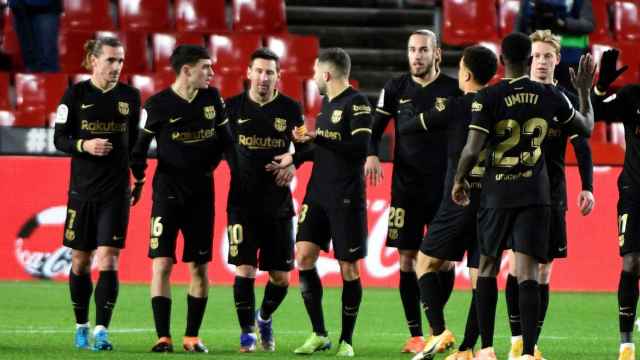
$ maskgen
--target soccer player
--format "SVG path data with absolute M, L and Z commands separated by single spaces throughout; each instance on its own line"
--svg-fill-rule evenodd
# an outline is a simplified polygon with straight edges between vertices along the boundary
M 576 134 L 569 129 L 553 126 L 549 129 L 545 142 L 545 157 L 551 192 L 550 222 L 548 263 L 540 265 L 539 271 L 540 307 L 538 326 L 538 338 L 542 329 L 549 302 L 549 284 L 553 259 L 567 257 L 566 213 L 567 207 L 567 201 L 564 158 L 568 139 L 570 139 L 577 157 L 582 184 L 582 190 L 579 194 L 577 203 L 583 216 L 589 214 L 594 206 L 593 187 L 593 167 L 590 148 L 587 139 Z M 560 63 L 560 39 L 548 30 L 539 30 L 529 35 L 532 42 L 532 63 L 530 72 L 531 80 L 545 84 L 556 85 L 560 91 L 567 96 L 575 107 L 579 106 L 577 96 L 560 86 L 553 77 L 555 68 Z M 521 355 L 523 346 L 518 299 L 518 283 L 515 272 L 515 260 L 513 252 L 509 251 L 509 273 L 506 284 L 505 292 L 507 303 L 507 308 L 512 336 L 511 341 L 511 349 L 508 356 L 509 360 L 517 360 Z M 536 348 L 536 359 L 542 359 L 542 353 Z
M 173 352 L 173 347 L 170 332 L 171 299 L 170 286 L 170 276 L 176 259 L 175 250 L 178 231 L 182 232 L 184 243 L 182 261 L 188 264 L 191 275 L 187 298 L 187 324 L 182 347 L 189 352 L 209 352 L 198 336 L 208 297 L 207 263 L 212 259 L 213 200 L 212 169 L 220 158 L 221 148 L 218 135 L 226 121 L 223 102 L 217 89 L 208 86 L 213 76 L 212 60 L 204 47 L 193 45 L 182 45 L 175 48 L 170 58 L 171 67 L 176 72 L 176 79 L 171 86 L 148 99 L 143 108 L 141 119 L 143 130 L 134 150 L 132 171 L 137 179 L 144 179 L 147 152 L 152 139 L 156 138 L 158 162 L 153 181 L 153 203 L 151 215 L 151 234 L 148 254 L 152 261 L 151 302 L 158 340 L 151 352 Z
M 272 328 L 272 315 L 286 296 L 289 283 L 289 272 L 293 267 L 293 249 L 294 243 L 292 218 L 295 214 L 290 190 L 288 185 L 293 176 L 294 166 L 269 172 L 264 168 L 276 156 L 287 152 L 292 142 L 292 129 L 304 126 L 301 107 L 296 101 L 278 92 L 276 88 L 280 76 L 279 57 L 267 48 L 261 48 L 252 53 L 247 75 L 250 82 L 249 90 L 227 100 L 226 105 L 233 143 L 227 157 L 231 170 L 231 182 L 227 205 L 229 250 L 228 263 L 236 265 L 236 276 L 234 282 L 234 300 L 241 329 L 240 352 L 254 352 L 256 347 L 256 338 L 254 326 L 257 322 L 262 348 L 267 351 L 275 351 L 275 341 Z M 269 273 L 269 281 L 266 286 L 263 300 L 259 310 L 255 311 L 254 283 L 257 267 Z
M 453 334 L 445 328 L 444 309 L 444 299 L 438 277 L 438 271 L 445 261 L 461 261 L 466 250 L 472 286 L 475 290 L 479 258 L 476 218 L 480 200 L 481 183 L 484 170 L 482 164 L 478 164 L 470 173 L 468 178 L 471 184 L 471 206 L 463 207 L 452 202 L 449 190 L 445 195 L 426 236 L 421 245 L 416 267 L 419 280 L 421 300 L 434 335 L 428 340 L 423 352 L 416 355 L 414 359 L 430 359 L 438 352 L 453 346 Z M 445 184 L 445 189 L 451 189 L 459 157 L 466 140 L 471 116 L 471 105 L 477 91 L 485 87 L 495 74 L 497 67 L 497 58 L 491 50 L 481 46 L 473 46 L 465 49 L 459 64 L 458 80 L 460 89 L 464 92 L 463 96 L 450 98 L 427 112 L 421 113 L 416 117 L 411 127 L 419 131 L 424 131 L 448 138 L 448 160 Z M 476 297 L 474 289 L 468 316 L 464 340 L 458 351 L 448 357 L 448 360 L 462 360 L 473 359 L 473 349 L 479 333 L 475 308 Z M 400 127 L 400 134 L 407 132 L 406 125 L 410 121 L 405 121 Z
M 304 201 L 299 213 L 296 243 L 296 259 L 299 268 L 300 286 L 305 306 L 313 327 L 313 332 L 299 348 L 295 349 L 294 353 L 304 355 L 331 348 L 331 344 L 325 326 L 322 305 L 322 285 L 315 265 L 321 249 L 328 252 L 330 239 L 333 243 L 334 256 L 338 260 L 343 281 L 342 304 L 342 328 L 337 356 L 354 357 L 352 338 L 362 294 L 358 263 L 366 254 L 367 226 L 365 188 L 363 168 L 371 131 L 371 108 L 365 95 L 351 88 L 348 82 L 351 64 L 349 56 L 342 48 L 332 48 L 321 51 L 314 67 L 314 80 L 324 97 L 321 111 L 318 115 L 316 131 L 306 132 L 305 127 L 294 130 L 295 141 L 313 143 L 314 147 L 306 151 L 276 156 L 271 168 L 282 168 L 308 160 L 313 160 L 313 168 Z
M 594 90 L 597 96 L 594 104 L 597 118 L 609 121 L 620 121 L 624 124 L 626 149 L 623 169 L 618 180 L 618 235 L 620 255 L 623 259 L 618 289 L 620 343 L 619 354 L 619 360 L 628 360 L 635 359 L 635 349 L 632 337 L 639 293 L 638 286 L 638 280 L 640 276 L 640 224 L 639 220 L 640 208 L 640 84 L 634 84 L 625 86 L 612 95 L 607 96 L 607 92 L 610 86 L 629 66 L 617 69 L 618 50 L 613 49 L 605 52 L 602 57 L 600 64 L 599 80 Z
M 531 40 L 523 33 L 512 33 L 502 40 L 500 58 L 505 67 L 506 78 L 498 84 L 479 91 L 472 105 L 472 117 L 468 138 L 459 161 L 452 191 L 452 200 L 461 205 L 469 205 L 469 188 L 468 175 L 477 162 L 482 148 L 486 145 L 486 165 L 478 219 L 481 255 L 477 285 L 478 295 L 478 314 L 482 347 L 477 357 L 481 360 L 496 358 L 493 348 L 493 335 L 497 297 L 497 276 L 501 255 L 508 242 L 516 257 L 516 273 L 519 284 L 519 302 L 523 340 L 523 360 L 533 359 L 539 308 L 538 265 L 548 261 L 548 233 L 550 218 L 550 191 L 543 144 L 550 126 L 570 124 L 582 135 L 589 136 L 593 127 L 593 113 L 589 96 L 594 70 L 590 54 L 583 56 L 577 74 L 572 73 L 572 80 L 578 92 L 581 112 L 576 112 L 567 98 L 555 87 L 531 81 L 527 76 L 531 53 Z
M 372 186 L 380 183 L 383 175 L 378 156 L 381 137 L 391 118 L 395 118 L 395 141 L 391 196 L 388 225 L 387 246 L 397 248 L 400 260 L 399 290 L 410 335 L 401 352 L 420 352 L 424 346 L 420 309 L 420 296 L 415 267 L 415 262 L 426 224 L 430 224 L 441 202 L 447 162 L 446 138 L 429 132 L 425 133 L 400 134 L 398 128 L 404 120 L 399 116 L 404 110 L 414 108 L 418 111 L 425 111 L 444 101 L 447 97 L 461 95 L 456 80 L 440 72 L 438 67 L 441 57 L 437 36 L 430 30 L 418 30 L 411 34 L 408 41 L 408 52 L 409 72 L 388 81 L 381 93 L 373 117 L 372 134 L 364 173 Z M 455 277 L 453 264 L 446 263 L 438 274 L 443 291 L 447 299 L 451 293 Z
M 76 321 L 75 346 L 82 349 L 89 348 L 89 330 L 88 309 L 93 287 L 90 271 L 93 255 L 100 274 L 95 288 L 96 322 L 93 351 L 113 350 L 107 332 L 117 298 L 119 285 L 117 273 L 120 250 L 124 248 L 128 222 L 131 197 L 129 178 L 129 156 L 137 137 L 140 108 L 140 95 L 136 89 L 119 82 L 125 54 L 121 43 L 117 38 L 105 37 L 88 41 L 84 46 L 86 56 L 83 64 L 92 74 L 89 80 L 77 83 L 67 89 L 57 109 L 54 139 L 56 148 L 71 155 L 71 173 L 63 244 L 72 249 L 72 266 L 69 276 L 69 288 Z

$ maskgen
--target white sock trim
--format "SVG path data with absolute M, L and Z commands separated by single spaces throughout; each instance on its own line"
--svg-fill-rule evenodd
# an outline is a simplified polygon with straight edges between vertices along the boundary
M 85 327 L 83 328 L 88 328 L 90 327 L 90 323 L 88 321 L 87 323 L 81 324 L 76 323 L 76 329 L 82 328 Z
M 101 325 L 97 325 L 94 329 L 93 333 L 94 337 L 98 332 L 103 331 L 107 331 L 107 328 L 105 326 Z

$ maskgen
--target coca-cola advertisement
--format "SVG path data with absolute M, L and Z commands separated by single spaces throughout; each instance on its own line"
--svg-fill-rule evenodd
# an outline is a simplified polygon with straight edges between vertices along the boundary
M 13 157 L 0 157 L 1 195 L 0 252 L 0 280 L 65 280 L 70 267 L 70 250 L 62 246 L 69 174 L 69 158 Z M 594 173 L 596 205 L 594 211 L 586 217 L 581 215 L 577 208 L 577 195 L 581 188 L 577 168 L 569 165 L 567 172 L 569 208 L 567 215 L 569 258 L 555 261 L 551 285 L 554 290 L 581 291 L 615 291 L 620 268 L 617 240 L 616 206 L 617 196 L 616 180 L 621 169 L 617 167 L 596 167 Z M 367 205 L 369 232 L 368 243 L 368 256 L 361 262 L 361 275 L 365 286 L 396 287 L 399 279 L 398 255 L 395 249 L 385 247 L 392 168 L 392 164 L 383 164 L 384 180 L 382 185 L 367 188 Z M 146 256 L 149 243 L 151 196 L 151 181 L 144 187 L 142 200 L 132 210 L 126 242 L 120 261 L 120 279 L 125 282 L 147 283 L 151 276 L 151 262 Z M 215 284 L 229 284 L 233 282 L 234 267 L 227 264 L 226 203 L 230 174 L 224 161 L 215 172 L 215 206 L 214 253 L 209 269 L 211 282 Z M 330 253 L 322 253 L 317 265 L 324 284 L 331 286 L 341 286 L 338 264 Z M 311 164 L 306 164 L 297 170 L 295 178 L 291 184 L 296 210 L 300 207 L 311 171 Z M 456 265 L 457 287 L 464 288 L 469 286 L 466 264 L 464 260 Z M 180 265 L 174 269 L 173 282 L 188 282 L 189 274 L 186 266 Z M 151 161 L 146 173 L 149 180 L 155 169 L 155 161 Z M 504 281 L 507 264 L 504 260 L 500 280 Z M 266 274 L 259 274 L 258 282 L 266 282 Z M 177 251 L 180 259 L 182 250 L 179 244 Z M 294 270 L 293 282 L 297 283 L 297 275 Z

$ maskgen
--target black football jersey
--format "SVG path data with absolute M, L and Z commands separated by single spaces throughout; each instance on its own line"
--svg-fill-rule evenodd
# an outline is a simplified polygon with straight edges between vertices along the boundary
M 157 153 L 158 163 L 156 172 L 169 175 L 176 179 L 188 180 L 189 178 L 198 179 L 211 172 L 212 166 L 216 164 L 220 157 L 221 148 L 218 134 L 227 122 L 223 101 L 216 88 L 200 89 L 191 100 L 184 99 L 171 88 L 167 88 L 149 98 L 145 104 L 142 113 L 141 120 L 143 127 L 140 138 L 133 153 L 132 162 L 133 175 L 138 179 L 143 178 L 146 165 L 146 157 L 151 140 L 155 137 L 157 144 Z M 162 191 L 155 187 L 153 191 Z
M 288 152 L 292 141 L 292 132 L 294 128 L 304 125 L 304 121 L 300 105 L 294 100 L 282 94 L 278 94 L 268 103 L 261 105 L 251 100 L 250 95 L 246 92 L 226 100 L 226 108 L 229 121 L 227 126 L 232 137 L 232 146 L 228 147 L 227 157 L 231 170 L 231 182 L 227 205 L 228 210 L 247 210 L 254 213 L 279 217 L 291 217 L 294 213 L 291 194 L 289 187 L 276 185 L 274 173 L 265 171 L 265 166 L 271 162 L 274 156 Z M 295 145 L 298 150 L 302 145 Z
M 127 85 L 120 83 L 106 91 L 94 86 L 90 79 L 71 86 L 67 89 L 57 109 L 54 138 L 56 148 L 72 155 L 71 163 L 70 192 L 77 197 L 107 199 L 119 193 L 124 194 L 129 188 L 129 157 L 138 135 L 138 126 L 140 114 L 140 95 L 138 90 Z M 94 156 L 82 151 L 82 142 L 95 138 L 108 139 L 114 146 L 107 156 Z
M 443 181 L 447 165 L 447 150 L 446 137 L 428 132 L 424 133 L 401 134 L 398 129 L 402 122 L 408 120 L 399 114 L 408 113 L 414 110 L 418 112 L 426 111 L 436 106 L 449 97 L 461 95 L 457 80 L 441 73 L 434 81 L 424 86 L 416 83 L 408 73 L 389 80 L 380 94 L 374 117 L 369 155 L 378 155 L 378 145 L 385 129 L 391 118 L 395 118 L 395 136 L 393 177 L 394 185 L 409 192 L 422 191 L 428 191 L 442 186 L 435 184 L 429 184 L 427 179 L 437 179 Z
M 545 85 L 531 81 L 526 75 L 516 79 L 505 79 L 499 83 L 478 92 L 472 106 L 472 121 L 469 128 L 485 132 L 488 136 L 486 146 L 486 165 L 481 204 L 485 208 L 505 208 L 535 205 L 550 205 L 551 195 L 547 167 L 545 161 L 543 144 L 550 127 L 555 124 L 562 126 L 569 123 L 575 115 L 575 110 L 568 98 L 553 85 Z
M 625 131 L 625 139 L 626 147 L 623 170 L 618 180 L 618 186 L 621 195 L 629 196 L 635 200 L 640 202 L 640 85 L 636 84 L 623 87 L 617 93 L 607 97 L 600 97 L 594 104 L 596 118 L 611 121 L 619 121 L 623 122 Z
M 308 184 L 305 201 L 319 203 L 328 207 L 347 206 L 362 207 L 366 206 L 365 199 L 364 164 L 366 157 L 369 138 L 371 131 L 371 107 L 365 95 L 349 87 L 329 101 L 325 95 L 321 110 L 316 121 L 316 136 L 312 153 L 313 167 L 311 177 Z M 361 140 L 362 135 L 366 135 L 365 141 L 362 145 L 362 150 L 354 142 L 354 137 L 358 135 Z

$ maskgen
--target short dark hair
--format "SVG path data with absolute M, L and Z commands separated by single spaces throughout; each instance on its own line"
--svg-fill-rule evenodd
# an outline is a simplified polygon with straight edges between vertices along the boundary
M 484 85 L 490 81 L 497 71 L 497 58 L 493 51 L 483 46 L 477 45 L 465 48 L 463 52 L 462 59 L 463 63 L 470 71 L 475 79 L 480 85 Z
M 279 62 L 279 58 L 273 51 L 268 48 L 263 47 L 256 50 L 251 54 L 250 61 L 250 66 L 252 65 L 255 59 L 273 60 L 276 64 L 276 68 L 279 70 L 280 66 Z
M 81 65 L 85 68 L 90 71 L 92 70 L 91 61 L 91 56 L 99 57 L 102 53 L 102 47 L 107 46 L 116 48 L 117 47 L 123 47 L 122 43 L 119 39 L 115 37 L 108 36 L 106 37 L 100 37 L 96 39 L 92 39 L 85 42 L 84 46 L 85 54 Z
M 515 32 L 508 35 L 502 40 L 501 47 L 501 51 L 503 58 L 512 64 L 519 64 L 528 62 L 528 61 L 531 56 L 532 43 L 529 37 L 523 33 Z
M 344 76 L 348 78 L 350 73 L 351 63 L 350 57 L 344 49 L 335 47 L 326 49 L 320 51 L 318 58 L 318 62 L 327 63 L 332 64 L 339 73 Z
M 210 59 L 211 57 L 205 48 L 201 46 L 197 45 L 186 44 L 184 45 L 180 45 L 174 49 L 170 57 L 170 63 L 172 68 L 176 74 L 179 74 L 182 67 L 187 64 L 192 65 L 196 63 L 202 59 Z
M 440 46 L 439 41 L 437 36 L 433 31 L 426 29 L 420 29 L 413 31 L 410 35 L 410 36 L 417 35 L 428 37 L 430 40 L 431 38 L 432 43 L 435 48 L 439 48 Z

